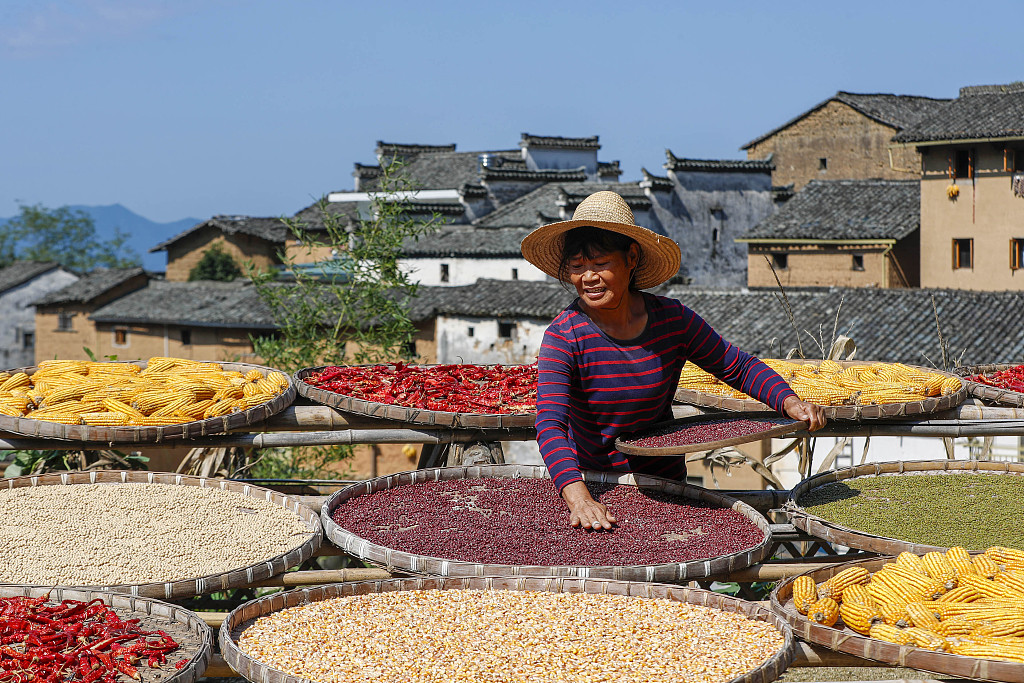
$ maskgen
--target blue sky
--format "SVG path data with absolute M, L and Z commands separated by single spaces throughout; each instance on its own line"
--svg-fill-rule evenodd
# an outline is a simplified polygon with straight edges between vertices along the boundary
M 601 135 L 603 160 L 622 160 L 625 180 L 639 177 L 641 165 L 660 172 L 666 147 L 680 157 L 743 158 L 739 146 L 840 90 L 954 97 L 961 85 L 1011 82 L 1024 78 L 1024 49 L 1016 31 L 1022 5 L 1017 1 L 932 2 L 706 2 L 662 1 L 513 2 L 237 0 L 3 0 L 0 17 L 0 216 L 15 215 L 19 203 L 50 205 L 119 203 L 155 221 L 216 214 L 289 215 L 328 191 L 351 188 L 352 162 L 372 162 L 375 141 L 457 143 L 460 150 L 515 147 L 521 132 L 545 135 Z

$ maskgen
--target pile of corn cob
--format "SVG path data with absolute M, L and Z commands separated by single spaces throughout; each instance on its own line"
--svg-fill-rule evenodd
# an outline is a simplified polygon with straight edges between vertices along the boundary
M 817 364 L 768 359 L 763 361 L 783 377 L 803 400 L 825 406 L 854 405 L 866 405 L 910 402 L 956 392 L 961 388 L 961 382 L 957 378 L 910 367 L 899 363 L 868 363 L 844 367 L 835 361 L 824 360 Z M 680 377 L 679 388 L 722 396 L 750 400 L 749 396 L 731 387 L 694 364 L 686 362 Z
M 931 552 L 921 556 L 905 552 L 872 574 L 860 566 L 848 567 L 818 586 L 810 576 L 801 576 L 793 581 L 794 607 L 810 620 L 832 627 L 841 618 L 843 624 L 858 633 L 889 642 L 968 656 L 1024 662 L 1024 551 L 996 546 L 972 557 L 963 547 L 952 547 L 944 553 Z
M 226 415 L 266 403 L 286 389 L 289 383 L 285 375 L 274 370 L 265 376 L 256 368 L 247 372 L 225 371 L 219 363 L 205 362 L 174 358 L 151 357 L 143 370 L 138 364 L 63 360 L 42 361 L 33 374 L 0 372 L 0 415 L 49 421 L 64 424 L 80 424 L 96 426 L 164 426 Z

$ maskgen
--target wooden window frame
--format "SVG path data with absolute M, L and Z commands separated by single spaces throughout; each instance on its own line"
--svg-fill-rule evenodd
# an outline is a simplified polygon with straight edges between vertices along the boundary
M 851 255 L 851 270 L 861 272 L 865 270 L 864 258 L 864 254 L 856 253 Z
M 69 313 L 61 310 L 58 314 L 58 320 L 57 331 L 62 332 L 69 332 L 74 331 L 73 323 L 74 313 Z
M 515 322 L 502 321 L 498 321 L 497 326 L 497 335 L 499 339 L 513 339 L 515 335 L 517 326 Z M 506 330 L 509 334 L 503 334 Z
M 447 283 L 450 282 L 450 267 L 448 263 L 441 263 L 440 266 L 439 280 L 443 283 Z
M 788 252 L 771 252 L 771 263 L 775 270 L 788 270 Z
M 126 327 L 115 327 L 112 331 L 112 346 L 118 348 L 126 348 L 130 346 L 130 330 Z M 119 333 L 123 333 L 124 342 L 120 342 L 118 341 Z
M 952 270 L 973 269 L 973 238 L 953 238 L 952 243 Z M 961 261 L 961 244 L 967 242 L 968 250 L 968 265 L 960 265 Z
M 1024 238 L 1010 238 L 1010 267 L 1011 271 L 1024 269 Z

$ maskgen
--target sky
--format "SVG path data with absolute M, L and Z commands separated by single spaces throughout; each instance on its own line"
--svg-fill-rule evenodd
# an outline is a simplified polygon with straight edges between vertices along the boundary
M 954 97 L 963 85 L 1006 83 L 1024 79 L 1024 46 L 1006 23 L 1019 21 L 1021 0 L 841 2 L 634 0 L 447 2 L 443 0 L 334 1 L 294 0 L 2 0 L 0 21 L 0 216 L 16 215 L 20 205 L 99 205 L 119 203 L 156 222 L 225 214 L 289 216 L 329 191 L 351 189 L 353 162 L 374 163 L 375 141 L 457 145 L 459 150 L 516 148 L 521 134 L 601 137 L 600 160 L 622 162 L 623 180 L 639 179 L 641 166 L 660 174 L 666 147 L 682 158 L 744 158 L 740 146 L 842 90 Z

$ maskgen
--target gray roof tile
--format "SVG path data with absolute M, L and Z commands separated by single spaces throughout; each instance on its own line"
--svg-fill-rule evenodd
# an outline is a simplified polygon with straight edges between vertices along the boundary
M 520 245 L 523 239 L 531 230 L 527 228 L 485 228 L 459 227 L 461 228 L 446 229 L 426 235 L 418 240 L 407 240 L 403 246 L 403 256 L 407 258 L 442 257 L 476 257 L 480 258 L 521 257 Z
M 920 182 L 916 180 L 811 180 L 804 188 L 782 206 L 779 211 L 760 222 L 745 234 L 743 239 L 829 239 L 846 240 L 869 239 L 903 239 L 920 226 Z
M 31 280 L 56 268 L 60 267 L 60 263 L 54 262 L 20 261 L 16 261 L 0 270 L 0 294 Z
M 197 231 L 209 227 L 216 229 L 227 235 L 239 233 L 258 238 L 276 244 L 284 244 L 288 233 L 287 227 L 281 218 L 273 217 L 258 217 L 234 215 L 217 215 L 149 249 L 150 253 L 165 250 L 173 244 Z
M 1015 137 L 1024 135 L 1024 84 L 1019 83 L 1008 86 L 978 86 L 962 89 L 960 98 L 947 103 L 932 114 L 915 125 L 897 134 L 892 140 L 907 143 L 918 142 L 988 138 Z
M 97 269 L 87 274 L 77 281 L 61 289 L 47 294 L 34 302 L 36 306 L 65 304 L 72 303 L 88 303 L 131 279 L 145 274 L 144 269 L 140 267 L 128 268 Z
M 650 200 L 638 182 L 628 183 L 580 183 L 550 183 L 539 188 L 500 207 L 477 221 L 476 225 L 489 228 L 506 227 L 532 228 L 551 222 L 550 217 L 559 216 L 562 201 L 566 203 L 566 207 L 571 213 L 581 201 L 594 192 L 609 190 L 619 193 L 634 210 L 647 210 L 650 206 Z
M 107 323 L 172 324 L 202 327 L 276 329 L 270 312 L 248 280 L 237 280 L 230 282 L 197 281 L 187 282 L 153 280 L 145 287 L 130 293 L 96 310 L 90 317 L 94 321 Z
M 549 136 L 540 136 L 523 133 L 521 135 L 520 147 L 543 147 L 563 149 L 600 149 L 599 136 L 575 137 Z
M 710 172 L 741 172 L 770 173 L 774 168 L 773 162 L 769 160 L 725 160 L 691 159 L 676 157 L 670 150 L 666 149 L 667 162 L 663 165 L 666 170 L 677 171 Z

